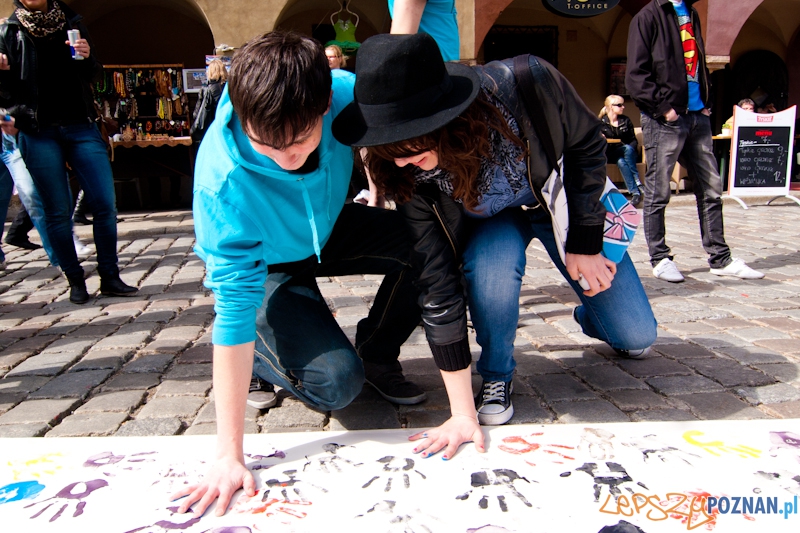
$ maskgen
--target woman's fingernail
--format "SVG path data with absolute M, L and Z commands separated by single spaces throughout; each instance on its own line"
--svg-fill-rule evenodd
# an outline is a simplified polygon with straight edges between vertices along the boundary
M 422 437 L 426 437 L 428 436 L 427 433 L 423 433 L 422 436 Z
M 447 455 L 445 455 L 441 458 L 445 461 L 447 461 L 449 459 Z
M 417 447 L 416 449 L 415 447 L 413 450 L 413 453 L 417 453 L 418 451 Z

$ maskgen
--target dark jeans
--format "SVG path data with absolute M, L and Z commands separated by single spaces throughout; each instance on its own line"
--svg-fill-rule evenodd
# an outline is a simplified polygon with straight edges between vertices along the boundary
M 633 195 L 641 195 L 640 189 L 641 185 L 636 164 L 636 151 L 632 145 L 621 143 L 610 143 L 607 147 L 606 154 L 608 163 L 617 164 L 629 193 Z
M 67 162 L 72 167 L 84 192 L 93 215 L 93 234 L 97 252 L 98 272 L 102 278 L 113 278 L 118 276 L 116 211 L 113 178 L 106 148 L 95 123 L 46 127 L 36 134 L 20 132 L 19 147 L 44 207 L 47 232 L 55 257 L 63 272 L 70 278 L 83 277 L 83 270 L 77 257 L 72 237 L 73 196 L 65 176 Z
M 709 256 L 710 268 L 723 268 L 731 262 L 730 250 L 725 240 L 721 197 L 722 184 L 713 152 L 710 119 L 700 112 L 690 112 L 669 123 L 662 119 L 657 120 L 645 115 L 641 115 L 647 165 L 644 183 L 644 229 L 652 265 L 656 265 L 665 258 L 673 259 L 665 240 L 665 210 L 671 196 L 670 181 L 675 164 L 679 161 L 685 168 L 692 182 L 697 205 L 703 247 Z
M 339 409 L 349 404 L 361 390 L 364 380 L 364 371 L 359 355 L 366 363 L 389 364 L 397 361 L 402 344 L 420 322 L 419 294 L 413 283 L 416 277 L 409 261 L 410 245 L 403 218 L 397 212 L 355 204 L 346 204 L 337 220 L 331 235 L 321 252 L 321 264 L 315 256 L 302 261 L 270 266 L 265 286 L 266 295 L 257 315 L 254 372 L 263 379 L 287 389 L 311 406 L 326 410 Z M 315 277 L 342 276 L 355 274 L 385 274 L 368 316 L 358 323 L 355 349 L 336 321 L 318 287 Z

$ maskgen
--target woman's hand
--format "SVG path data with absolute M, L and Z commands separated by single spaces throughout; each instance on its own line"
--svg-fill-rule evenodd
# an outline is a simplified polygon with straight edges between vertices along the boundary
M 485 452 L 485 445 L 484 436 L 476 416 L 456 414 L 437 428 L 412 435 L 409 440 L 414 441 L 421 440 L 412 452 L 421 454 L 424 459 L 444 449 L 443 459 L 448 460 L 453 457 L 462 443 L 472 441 L 479 452 Z
M 9 120 L 6 120 L 6 116 L 0 116 L 0 130 L 5 133 L 11 136 L 16 136 L 18 130 L 15 126 L 15 118 L 9 115 Z
M 613 279 L 616 272 L 616 264 L 612 261 L 599 254 L 593 255 L 585 255 L 566 253 L 566 269 L 572 279 L 577 281 L 582 274 L 588 283 L 590 288 L 584 291 L 585 295 L 591 297 L 610 288 Z
M 200 517 L 215 499 L 219 500 L 216 507 L 215 515 L 220 517 L 224 514 L 233 495 L 238 489 L 243 487 L 246 495 L 250 497 L 254 496 L 256 487 L 254 478 L 252 474 L 241 461 L 233 458 L 223 458 L 217 460 L 201 483 L 186 488 L 172 495 L 171 500 L 175 500 L 187 496 L 178 509 L 178 513 L 186 513 L 193 504 L 197 503 L 193 510 L 193 517 Z
M 87 59 L 90 55 L 90 46 L 87 40 L 83 38 L 76 39 L 75 45 L 71 45 L 78 54 Z M 70 45 L 69 39 L 64 44 Z

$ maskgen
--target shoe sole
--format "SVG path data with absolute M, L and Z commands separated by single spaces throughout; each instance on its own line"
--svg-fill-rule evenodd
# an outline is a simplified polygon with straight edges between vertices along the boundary
M 514 413 L 513 403 L 510 403 L 508 409 L 500 413 L 492 414 L 486 414 L 478 413 L 478 420 L 481 425 L 489 425 L 493 426 L 498 425 L 502 425 L 508 422 L 513 417 Z
M 277 395 L 268 401 L 256 402 L 258 401 L 247 400 L 247 405 L 254 408 L 259 409 L 265 409 L 273 407 L 277 404 Z
M 760 276 L 742 276 L 728 273 L 716 272 L 712 269 L 710 271 L 711 274 L 722 277 L 729 277 L 741 279 L 762 279 L 766 276 L 763 274 Z
M 424 401 L 427 397 L 425 391 L 419 395 L 411 397 L 393 397 L 386 394 L 381 391 L 381 390 L 368 380 L 365 379 L 365 382 L 375 389 L 382 397 L 388 401 L 401 405 L 413 405 L 418 404 Z
M 677 279 L 668 279 L 664 277 L 653 274 L 658 279 L 672 283 L 680 283 L 685 281 L 685 278 Z
M 126 297 L 130 297 L 135 296 L 138 292 L 138 288 L 136 291 L 130 292 L 122 293 L 107 291 L 101 291 L 101 295 L 106 296 Z

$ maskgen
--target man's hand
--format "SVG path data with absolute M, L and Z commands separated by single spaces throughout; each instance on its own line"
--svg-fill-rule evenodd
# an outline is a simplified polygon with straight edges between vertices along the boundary
M 0 70 L 10 70 L 10 65 L 8 61 L 8 58 L 6 54 L 0 54 Z
M 81 55 L 82 57 L 87 58 L 90 56 L 90 46 L 87 40 L 83 38 L 79 38 L 74 45 L 72 45 L 77 54 Z M 70 45 L 69 39 L 64 44 Z M 2 64 L 0 62 L 0 68 L 2 68 Z
M 664 117 L 667 122 L 672 122 L 677 121 L 679 117 L 677 113 L 672 107 L 669 111 L 664 114 Z
M 705 108 L 700 112 L 704 115 L 708 117 L 710 117 L 712 113 L 708 108 Z
M 209 472 L 200 484 L 191 486 L 176 493 L 171 496 L 172 501 L 187 496 L 178 509 L 178 513 L 185 513 L 197 502 L 196 506 L 193 510 L 193 517 L 200 517 L 215 499 L 219 500 L 216 507 L 215 515 L 220 517 L 224 514 L 233 495 L 239 488 L 244 488 L 245 494 L 249 497 L 254 497 L 256 488 L 254 478 L 243 462 L 232 458 L 223 458 L 217 460 Z
M 584 294 L 591 297 L 611 287 L 611 283 L 616 273 L 616 264 L 599 254 L 593 255 L 585 255 L 566 253 L 566 269 L 572 279 L 577 281 L 582 274 L 588 283 L 590 288 L 584 291 Z

